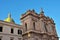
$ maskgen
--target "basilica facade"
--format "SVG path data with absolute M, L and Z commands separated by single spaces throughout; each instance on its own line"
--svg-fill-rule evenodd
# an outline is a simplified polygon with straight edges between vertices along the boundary
M 20 19 L 22 24 L 20 25 L 16 24 L 12 17 L 11 18 L 11 14 L 8 14 L 8 17 L 3 21 L 4 20 L 0 20 L 0 40 L 58 40 L 57 32 L 56 31 L 55 24 L 53 19 L 49 17 L 44 15 L 44 11 L 42 9 L 41 12 L 39 14 L 34 11 L 36 10 L 29 10 L 27 11 L 23 14 L 21 15 Z M 17 22 L 18 22 L 18 21 L 17 20 Z

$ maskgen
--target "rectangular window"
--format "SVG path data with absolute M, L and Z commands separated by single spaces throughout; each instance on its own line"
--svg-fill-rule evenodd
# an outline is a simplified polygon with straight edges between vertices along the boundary
M 0 27 L 0 32 L 2 32 L 2 27 Z
M 18 34 L 22 34 L 22 31 L 20 30 L 18 30 Z
M 33 25 L 35 31 L 35 22 L 33 22 Z
M 13 33 L 13 28 L 11 28 L 11 33 Z
M 25 26 L 27 32 L 27 23 L 25 23 Z
M 2 36 L 0 36 L 0 40 L 2 40 Z
M 1 40 L 1 37 L 0 39 Z
M 18 40 L 21 40 L 21 38 L 18 38 Z
M 11 36 L 10 40 L 14 40 L 13 36 L 12 38 Z
M 14 39 L 9 39 L 12 40 Z

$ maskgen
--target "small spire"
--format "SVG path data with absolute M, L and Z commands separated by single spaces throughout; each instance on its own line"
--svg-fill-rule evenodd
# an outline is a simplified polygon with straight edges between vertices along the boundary
M 35 11 L 36 10 L 32 9 L 32 13 L 35 13 Z
M 8 12 L 8 17 L 12 18 L 11 17 L 11 14 L 9 13 Z
M 27 9 L 27 12 L 31 12 L 30 8 L 28 11 Z
M 36 12 L 34 11 L 36 10 L 32 9 L 33 12 Z
M 44 13 L 43 8 L 41 8 L 41 12 L 39 13 Z
M 53 22 L 55 21 L 51 18 L 51 19 Z
M 45 16 L 44 13 L 43 8 L 41 8 L 40 17 Z

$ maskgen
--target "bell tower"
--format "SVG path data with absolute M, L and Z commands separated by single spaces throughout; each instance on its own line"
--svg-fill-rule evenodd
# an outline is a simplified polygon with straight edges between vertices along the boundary
M 44 12 L 42 8 L 40 14 L 38 14 L 34 11 L 36 10 L 29 10 L 26 12 L 24 13 L 26 14 L 22 14 L 21 19 L 23 30 L 22 31 L 23 33 L 22 34 L 23 40 L 58 40 L 57 33 L 56 33 L 54 21 L 48 17 L 47 18 L 44 14 Z
M 37 22 L 39 18 L 38 14 L 35 12 L 35 10 L 29 10 L 26 13 L 22 15 L 21 20 L 23 26 L 23 35 L 22 35 L 24 40 L 28 40 L 29 39 L 29 40 L 36 40 L 34 37 L 35 34 L 34 34 L 36 29 L 41 30 L 39 28 L 37 28 L 38 26 L 36 26 Z M 33 34 L 34 34 L 34 35 Z

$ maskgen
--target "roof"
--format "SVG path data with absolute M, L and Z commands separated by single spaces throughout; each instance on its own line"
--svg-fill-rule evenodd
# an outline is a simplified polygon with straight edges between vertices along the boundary
M 9 12 L 8 17 L 3 21 L 15 23 L 13 19 L 11 18 L 11 14 Z

